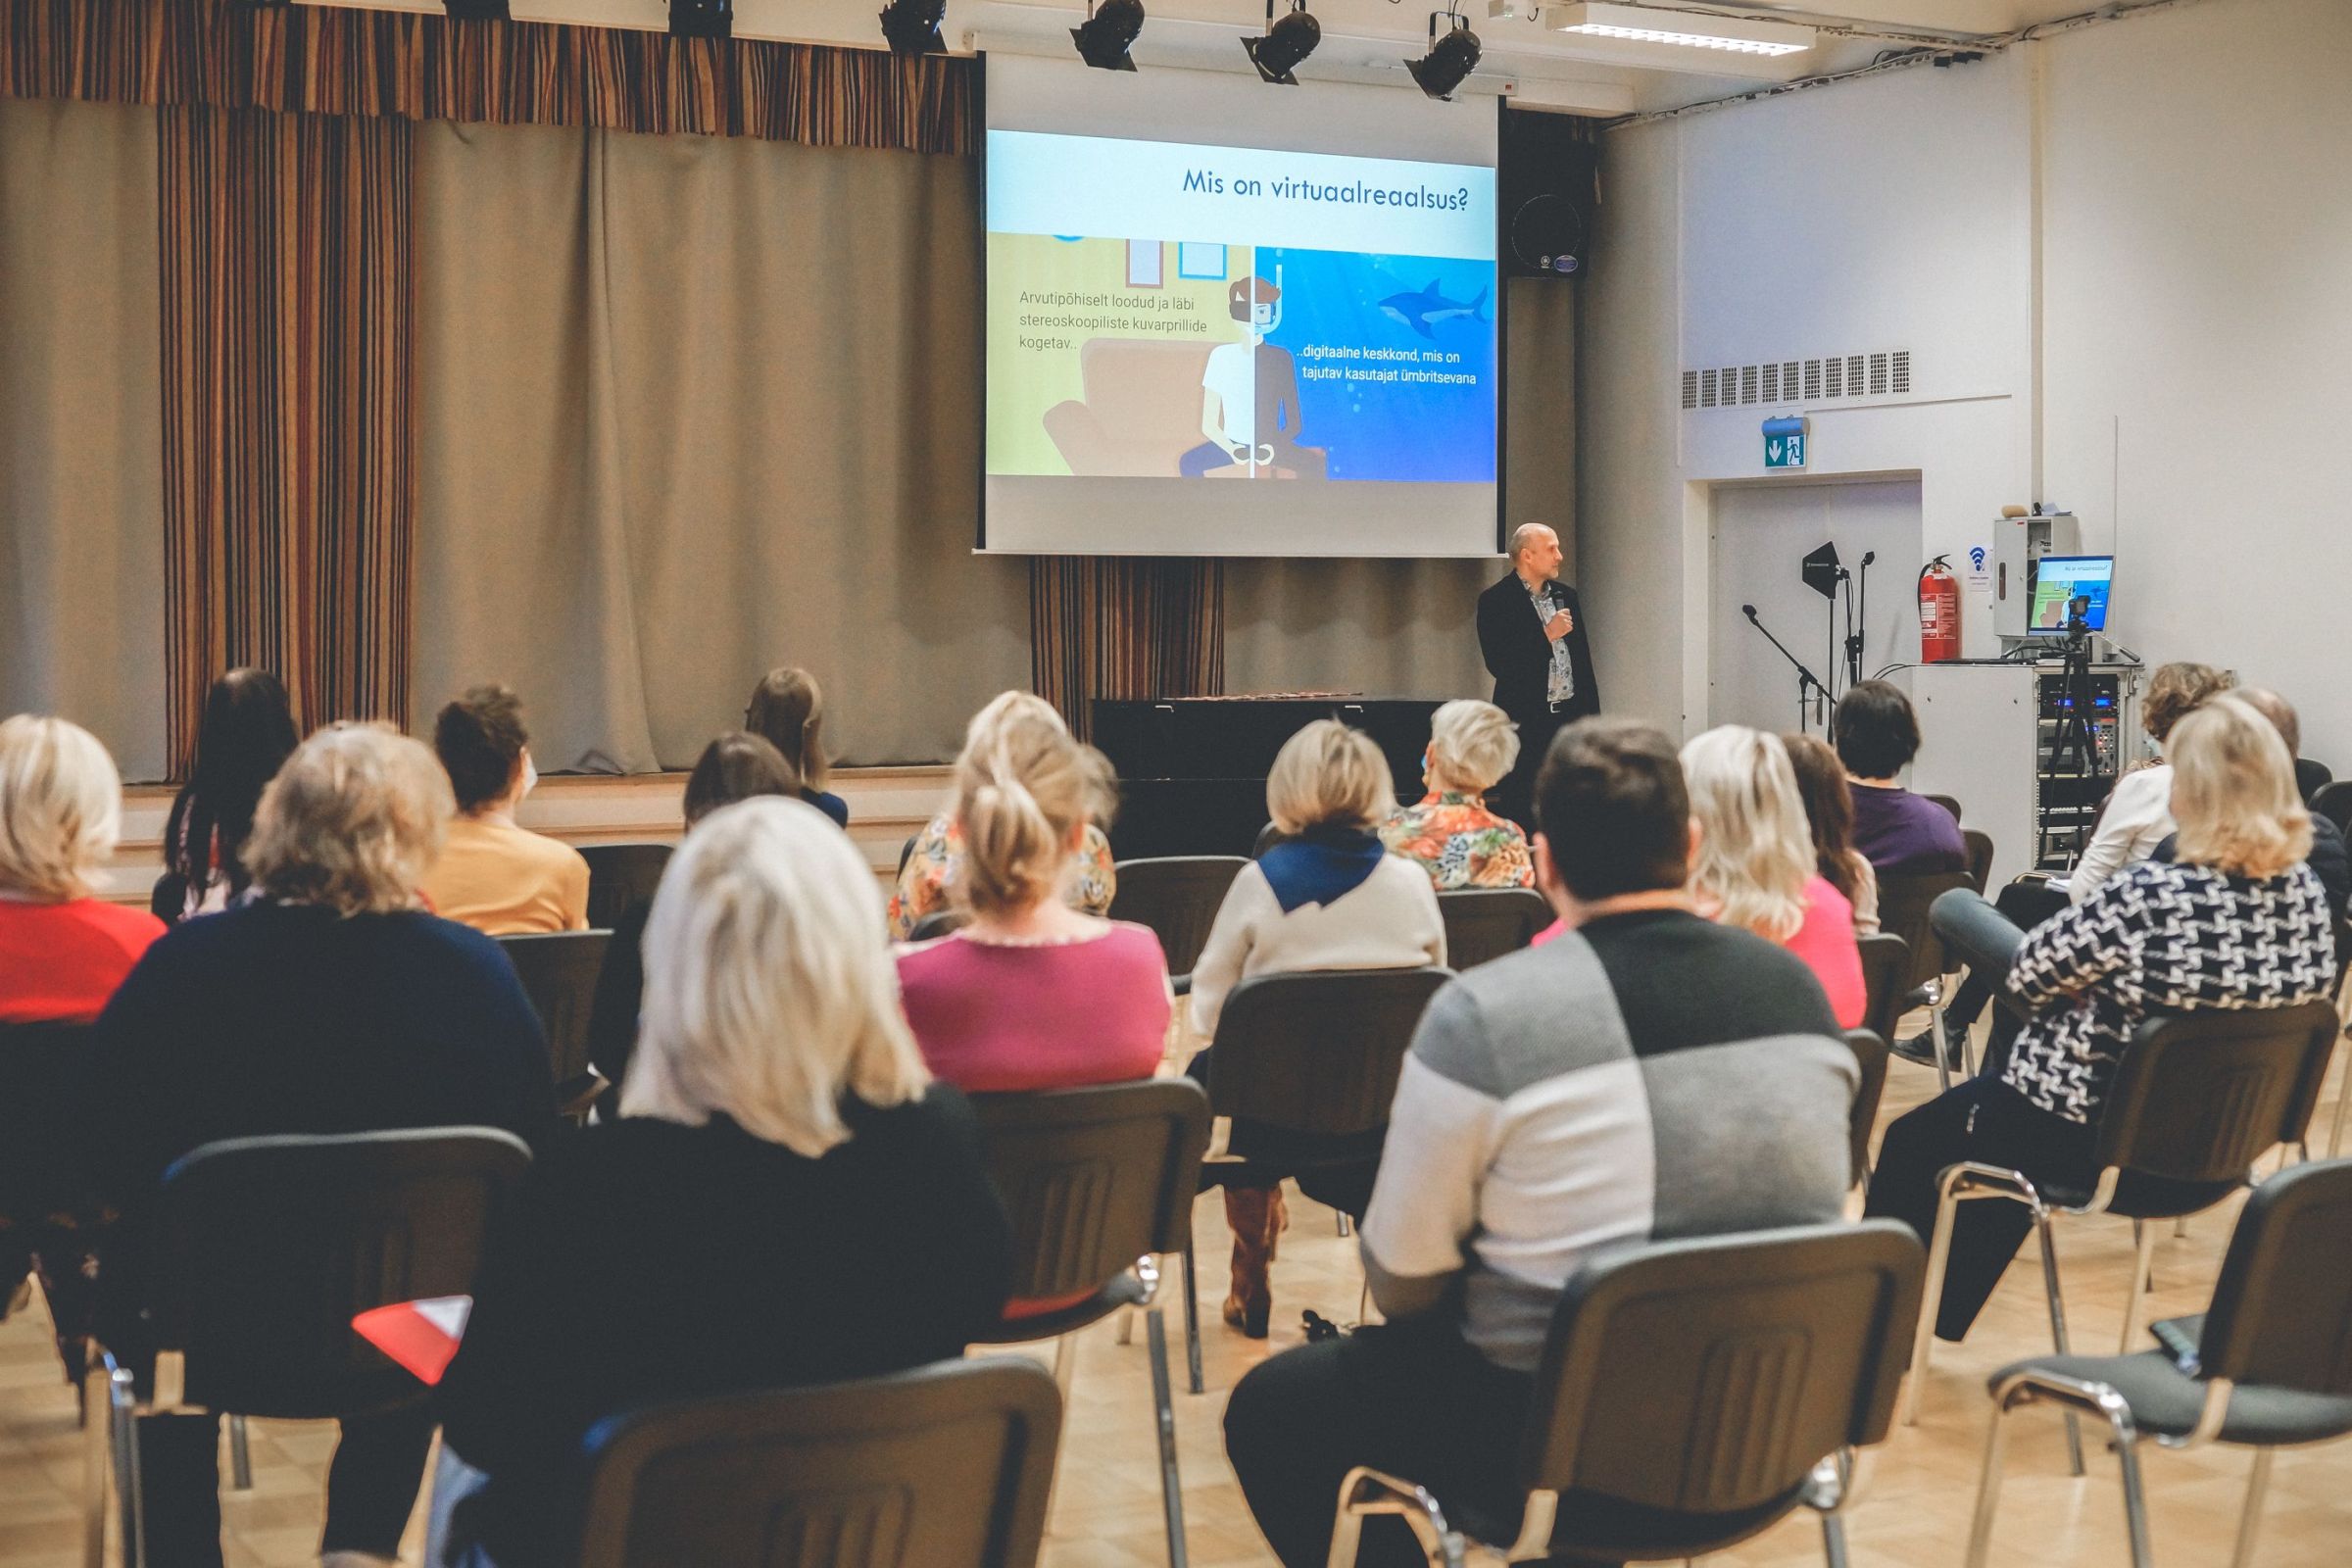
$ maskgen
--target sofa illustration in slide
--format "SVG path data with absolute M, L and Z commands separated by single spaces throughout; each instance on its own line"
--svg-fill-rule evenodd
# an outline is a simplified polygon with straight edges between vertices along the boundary
M 1084 399 L 1065 400 L 1043 414 L 1044 427 L 1074 476 L 1179 476 L 1179 459 L 1201 441 L 1201 384 L 1212 344 L 1095 337 L 1079 346 L 1079 361 Z

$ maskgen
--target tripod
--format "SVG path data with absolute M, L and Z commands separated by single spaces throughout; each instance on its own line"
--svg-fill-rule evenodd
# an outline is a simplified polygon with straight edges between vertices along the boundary
M 1823 705 L 1825 729 L 1827 725 L 1827 707 L 1831 694 L 1822 681 L 1760 621 L 1754 605 L 1741 605 L 1742 612 L 1749 621 L 1794 668 L 1797 679 L 1797 698 L 1800 733 L 1810 733 L 1813 698 L 1816 693 Z
M 2086 616 L 2088 599 L 2080 596 L 2071 601 L 2062 655 L 2061 686 L 2063 709 L 2050 753 L 2049 777 L 2053 780 L 2070 776 L 2079 781 L 2087 781 L 2095 774 L 2097 762 L 2088 715 L 2092 700 L 2090 677 L 2091 641 Z M 2074 858 L 2079 858 L 2086 843 L 2088 825 L 2082 820 L 2079 811 L 2072 832 Z M 2047 859 L 2052 836 L 2049 818 L 2045 811 L 2037 851 L 2037 861 Z

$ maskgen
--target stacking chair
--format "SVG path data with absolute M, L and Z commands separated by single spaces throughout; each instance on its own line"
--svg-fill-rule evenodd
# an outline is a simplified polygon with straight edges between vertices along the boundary
M 1357 1467 L 1343 1482 L 1329 1564 L 1354 1564 L 1364 1517 L 1396 1514 L 1413 1529 L 1433 1567 L 1459 1568 L 1470 1540 L 1496 1544 L 1512 1564 L 1694 1557 L 1735 1545 L 1803 1505 L 1822 1513 L 1826 1561 L 1834 1568 L 1846 1564 L 1840 1510 L 1853 1494 L 1854 1453 L 1886 1438 L 1903 1366 L 1904 1341 L 1921 1302 L 1921 1254 L 1916 1237 L 1898 1221 L 1874 1220 L 1653 1243 L 1586 1264 L 1568 1282 L 1552 1320 L 1521 1447 L 1516 1483 L 1527 1494 L 1518 1518 L 1483 1517 L 1403 1479 Z
M 920 834 L 909 834 L 904 842 L 898 859 L 898 874 L 903 875 L 906 864 L 919 839 Z
M 634 904 L 652 901 L 674 846 L 665 842 L 629 842 L 581 846 L 580 852 L 591 869 L 586 921 L 592 929 L 612 930 Z
M 613 934 L 608 929 L 555 933 L 513 935 L 497 939 L 511 961 L 543 1025 L 549 1047 L 558 1112 L 570 1117 L 583 1116 L 607 1084 L 589 1062 L 589 1031 L 599 980 Z
M 655 1407 L 607 1420 L 587 1437 L 590 1483 L 579 1568 L 705 1568 L 724 1564 L 790 1563 L 799 1568 L 873 1568 L 880 1563 L 925 1568 L 1033 1568 L 1039 1553 L 1061 1420 L 1061 1398 L 1045 1371 L 1018 1357 L 937 1364 L 897 1375 L 825 1387 L 743 1394 Z
M 924 942 L 950 935 L 969 922 L 969 914 L 953 908 L 941 907 L 922 917 L 911 929 L 907 941 Z
M 1208 1100 L 1191 1080 L 1171 1079 L 1031 1093 L 975 1096 L 986 1163 L 1010 1219 L 1015 1243 L 1010 1294 L 1017 1298 L 1060 1298 L 1088 1292 L 1078 1302 L 1037 1315 L 1006 1318 L 980 1343 L 1002 1346 L 1055 1341 L 1054 1378 L 1066 1399 L 1074 1372 L 1078 1331 L 1127 1307 L 1142 1308 L 1146 1315 L 1170 1568 L 1183 1568 L 1187 1561 L 1163 1314 L 1156 1302 L 1160 1255 L 1183 1250 L 1210 1125 Z M 745 1560 L 720 1553 L 704 1561 Z M 919 1554 L 899 1560 L 930 1564 Z
M 470 1293 L 486 1236 L 529 1163 L 528 1147 L 511 1134 L 491 1128 L 457 1127 L 323 1136 L 273 1136 L 221 1141 L 197 1149 L 168 1169 L 149 1220 L 147 1320 L 155 1350 L 149 1396 L 137 1396 L 133 1373 L 108 1347 L 97 1347 L 85 1382 L 85 1556 L 92 1568 L 103 1558 L 105 1479 L 111 1445 L 122 1517 L 123 1568 L 145 1568 L 136 1425 L 143 1416 L 214 1412 L 284 1419 L 342 1419 L 383 1413 L 421 1402 L 430 1391 L 354 1333 L 352 1318 L 376 1306 Z
M 1962 836 L 1967 852 L 1970 876 L 1977 894 L 1984 896 L 1986 892 L 1995 853 L 1994 843 L 1990 835 L 1980 830 L 1963 828 Z
M 2207 1312 L 2164 1325 L 2194 1350 L 2147 1349 L 2105 1357 L 2056 1355 L 2033 1358 L 2002 1369 L 1989 1382 L 1994 1407 L 1967 1560 L 1971 1568 L 1984 1565 L 1998 1497 L 2007 1413 L 2023 1404 L 2048 1402 L 2107 1423 L 2120 1460 L 2133 1568 L 2148 1568 L 2151 1560 L 2136 1440 L 2152 1434 L 2164 1448 L 2188 1448 L 2213 1440 L 2256 1448 L 2231 1568 L 2249 1568 L 2276 1447 L 2326 1441 L 2352 1433 L 2352 1161 L 2301 1165 L 2272 1177 L 2254 1191 L 2238 1220 Z
M 2322 786 L 2308 798 L 2312 809 L 2333 822 L 2340 831 L 2352 832 L 2352 779 L 2329 782 Z
M 1909 945 L 1899 936 L 1883 931 L 1857 940 L 1865 987 L 1866 1006 L 1863 1026 L 1885 1041 L 1891 1041 L 1907 1001 L 1906 981 L 1910 965 Z
M 2054 1348 L 2062 1358 L 2070 1353 L 2052 1229 L 2055 1214 L 2114 1214 L 2133 1220 L 2135 1250 L 2120 1344 L 2129 1352 L 2136 1338 L 2155 1234 L 2145 1222 L 2186 1216 L 2211 1207 L 2247 1184 L 2255 1159 L 2276 1147 L 2302 1142 L 2319 1096 L 2339 1024 L 2331 1004 L 2317 1002 L 2264 1009 L 2207 1009 L 2142 1024 L 2117 1067 L 2101 1115 L 2094 1148 L 2096 1177 L 2087 1193 L 2037 1185 L 2021 1171 L 1969 1161 L 1942 1170 L 1927 1273 L 1928 1310 L 1920 1315 L 1915 1341 L 1906 1424 L 1917 1422 L 1957 1204 L 1966 1200 L 1995 1199 L 2028 1204 L 2036 1223 Z M 2074 1474 L 2083 1473 L 2072 1415 L 2068 1433 Z
M 1215 916 L 1236 876 L 1249 862 L 1245 858 L 1225 856 L 1187 856 L 1124 860 L 1116 863 L 1116 890 L 1107 914 L 1114 919 L 1131 921 L 1149 927 L 1159 939 L 1177 995 L 1190 994 L 1190 972 L 1206 941 Z
M 1890 1054 L 1886 1039 L 1867 1028 L 1845 1030 L 1842 1037 L 1855 1055 L 1860 1075 L 1849 1117 L 1852 1183 L 1865 1184 L 1870 1170 L 1870 1141 L 1884 1094 Z
M 1970 872 L 1886 873 L 1880 879 L 1880 913 L 1883 932 L 1902 938 L 1911 960 L 1897 987 L 1897 1013 L 1925 1004 L 1931 1011 L 1938 1076 L 1942 1087 L 1949 1088 L 1951 1074 L 1945 1039 L 1943 977 L 1951 971 L 1943 942 L 1931 924 L 1929 910 L 1936 899 L 1950 890 L 1974 886 Z
M 1273 822 L 1269 821 L 1260 828 L 1254 840 L 1250 858 L 1253 859 L 1262 858 L 1266 852 L 1277 845 L 1286 841 L 1291 836 L 1281 831 Z
M 1962 820 L 1962 808 L 1956 798 L 1946 795 L 1929 794 L 1922 797 L 1940 807 L 1950 814 L 1956 824 Z
M 1555 912 L 1541 894 L 1526 888 L 1457 890 L 1438 894 L 1438 901 L 1446 929 L 1448 964 L 1457 972 L 1523 949 L 1555 918 Z
M 1292 1176 L 1309 1184 L 1320 1178 L 1358 1185 L 1377 1164 L 1377 1141 L 1384 1135 L 1404 1056 L 1430 997 L 1452 976 L 1447 968 L 1302 971 L 1250 977 L 1234 988 L 1218 1016 L 1208 1093 L 1213 1114 L 1249 1124 L 1249 1137 L 1279 1147 L 1280 1153 L 1213 1155 L 1200 1166 L 1200 1187 L 1272 1187 Z M 1188 1208 L 1183 1254 L 1190 1391 L 1203 1393 L 1196 1265 Z

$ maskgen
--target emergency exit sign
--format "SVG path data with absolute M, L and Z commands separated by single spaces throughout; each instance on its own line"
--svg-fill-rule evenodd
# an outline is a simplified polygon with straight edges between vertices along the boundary
M 1769 419 L 1762 422 L 1766 470 L 1798 469 L 1806 467 L 1807 420 L 1802 417 Z

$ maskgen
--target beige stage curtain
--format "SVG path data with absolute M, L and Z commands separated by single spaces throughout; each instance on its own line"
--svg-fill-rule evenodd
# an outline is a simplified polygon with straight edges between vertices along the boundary
M 166 770 L 161 384 L 158 305 L 157 123 L 152 109 L 79 103 L 0 101 L 0 713 L 37 710 L 67 715 L 101 737 L 130 780 L 161 778 Z
M 976 165 L 907 153 L 590 130 L 424 124 L 416 127 L 416 718 L 467 683 L 505 679 L 524 695 L 541 767 L 629 770 L 689 765 L 712 732 L 738 723 L 752 682 L 771 664 L 806 663 L 827 688 L 830 735 L 845 761 L 873 763 L 953 756 L 968 715 L 995 691 L 1030 683 L 1026 563 L 973 557 L 978 463 Z

